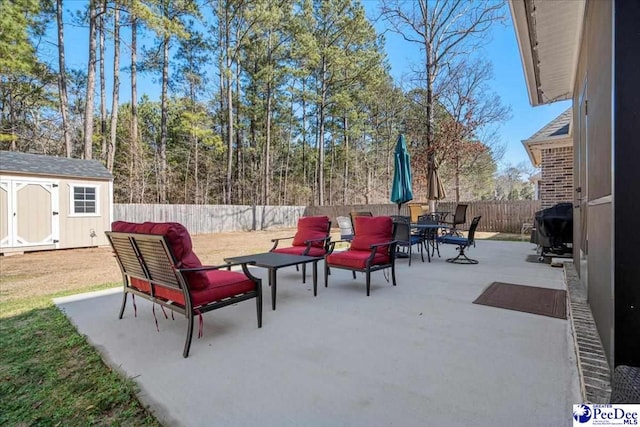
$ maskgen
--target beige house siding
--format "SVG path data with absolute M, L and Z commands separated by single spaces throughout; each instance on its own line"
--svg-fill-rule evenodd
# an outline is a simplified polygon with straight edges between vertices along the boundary
M 541 150 L 542 164 L 540 187 L 540 198 L 543 209 L 562 202 L 573 202 L 573 147 L 569 147 L 547 148 Z
M 110 209 L 109 182 L 85 179 L 60 179 L 60 249 L 68 248 L 109 245 L 104 232 L 110 230 Z M 73 186 L 82 187 L 93 187 L 97 189 L 98 210 L 97 214 L 74 215 L 72 208 Z
M 574 195 L 574 203 L 580 207 L 574 210 L 574 258 L 580 267 L 580 278 L 588 292 L 588 298 L 604 349 L 611 366 L 615 366 L 615 323 L 614 296 L 615 282 L 612 273 L 615 262 L 613 243 L 614 229 L 614 207 L 612 201 L 612 98 L 613 84 L 612 80 L 613 46 L 613 11 L 611 2 L 587 1 L 585 24 L 575 82 L 573 101 L 574 107 L 574 122 L 577 126 L 574 133 L 575 163 L 576 172 L 574 186 L 582 191 Z

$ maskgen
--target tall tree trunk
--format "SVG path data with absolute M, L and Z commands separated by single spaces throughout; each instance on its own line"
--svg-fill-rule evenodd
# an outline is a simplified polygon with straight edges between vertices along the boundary
M 318 205 L 323 207 L 325 198 L 324 191 L 324 136 L 326 99 L 327 91 L 326 73 L 327 69 L 326 57 L 322 57 L 321 87 L 321 93 L 319 109 L 319 114 L 318 121 L 319 119 L 318 150 L 317 180 L 318 192 Z
M 270 80 L 267 84 L 266 103 L 266 134 L 265 149 L 264 170 L 263 183 L 264 205 L 269 205 L 270 201 L 270 193 L 271 189 L 270 185 L 271 173 L 270 161 L 271 129 L 271 114 L 272 104 L 271 83 Z
M 200 185 L 199 178 L 199 140 L 195 123 L 192 122 L 191 137 L 194 154 L 194 181 L 193 204 L 200 204 L 200 193 L 199 189 Z M 193 117 L 196 117 L 197 109 L 197 103 L 196 88 L 193 80 L 190 80 L 189 85 L 189 92 L 190 106 Z M 186 178 L 184 182 L 187 182 Z
M 110 129 L 110 141 L 107 160 L 107 168 L 111 173 L 113 170 L 116 148 L 117 124 L 118 118 L 119 96 L 119 91 L 120 83 L 119 79 L 120 57 L 120 43 L 119 36 L 120 32 L 119 15 L 119 6 L 116 0 L 114 11 L 114 45 L 113 84 L 112 105 Z
M 138 138 L 138 122 L 137 89 L 137 17 L 132 15 L 131 26 L 131 118 L 130 171 L 129 175 L 130 179 L 130 192 L 129 202 L 132 203 L 134 194 L 136 194 L 138 202 L 142 204 L 142 194 L 139 190 L 140 182 L 142 178 L 142 156 L 139 149 Z
M 236 180 L 239 184 L 236 198 L 239 203 L 246 204 L 247 200 L 246 195 L 246 189 L 247 185 L 246 178 L 246 173 L 245 154 L 243 148 L 242 130 L 240 126 L 236 126 L 235 128 L 236 136 L 235 134 L 236 142 L 236 161 L 235 172 Z M 241 94 L 240 69 L 240 64 L 236 62 L 235 71 L 236 93 Z M 241 104 L 239 101 L 236 105 L 236 118 L 240 123 L 241 108 Z M 236 31 L 236 39 L 240 38 L 239 31 L 239 27 Z
M 328 192 L 327 190 L 328 198 L 328 203 L 330 206 L 334 205 L 334 198 L 333 200 L 334 193 L 334 172 L 337 164 L 336 155 L 336 149 L 335 138 L 332 137 L 330 141 L 330 147 L 329 151 L 330 155 L 329 167 L 328 168 L 329 172 L 328 183 Z M 333 124 L 333 117 L 330 117 L 329 122 Z
M 271 142 L 272 96 L 272 78 L 273 68 L 272 66 L 270 74 L 267 78 L 266 97 L 266 132 L 265 149 L 264 168 L 263 183 L 264 205 L 270 205 L 270 196 L 271 188 L 270 184 L 271 176 L 270 156 Z M 268 53 L 267 62 L 271 66 L 271 55 L 272 43 L 271 32 L 268 33 L 267 50 Z
M 71 138 L 69 130 L 68 115 L 68 99 L 66 83 L 66 70 L 65 59 L 64 36 L 63 19 L 62 0 L 56 0 L 56 10 L 58 38 L 58 60 L 59 64 L 58 81 L 58 85 L 60 101 L 60 109 L 62 120 L 62 126 L 65 148 L 66 157 L 71 158 L 73 150 Z
M 435 155 L 432 150 L 433 138 L 433 109 L 434 105 L 433 94 L 433 87 L 435 76 L 433 68 L 433 46 L 431 36 L 433 30 L 430 22 L 428 9 L 429 7 L 428 0 L 420 0 L 419 5 L 421 9 L 422 19 L 422 24 L 425 52 L 426 98 L 426 135 L 427 157 L 427 167 L 426 172 L 428 181 L 429 170 L 433 167 Z M 429 206 L 429 211 L 435 211 L 435 200 L 428 200 Z
M 201 202 L 200 191 L 199 168 L 199 140 L 197 135 L 194 135 L 193 143 L 194 147 L 194 204 L 199 204 L 203 202 Z
M 306 78 L 302 77 L 302 98 L 301 102 L 302 112 L 302 130 L 301 128 L 302 136 L 302 165 L 303 183 L 305 187 L 309 187 L 307 172 L 306 151 L 306 147 L 307 143 L 306 138 L 307 134 L 306 129 L 306 98 L 305 94 L 306 88 Z
M 232 65 L 230 48 L 230 23 L 228 17 L 228 11 L 225 9 L 225 50 L 226 64 L 225 71 L 227 82 L 226 87 L 227 91 L 226 95 L 227 101 L 227 156 L 226 168 L 225 189 L 225 204 L 232 204 L 232 177 L 233 155 L 233 105 L 231 73 Z
M 225 59 L 225 51 L 226 53 L 224 38 L 224 30 L 223 25 L 218 25 L 218 43 L 220 51 L 218 57 L 219 83 L 219 89 L 220 119 L 221 123 L 220 130 L 222 141 L 226 141 L 227 139 L 225 134 L 226 132 L 225 116 L 222 114 L 225 110 L 225 102 L 226 98 L 225 83 L 226 82 L 224 69 Z M 222 185 L 221 191 L 223 195 L 223 202 L 226 202 L 227 198 L 226 191 L 226 180 Z M 218 11 L 218 17 L 223 16 L 220 9 Z M 222 2 L 218 2 L 218 8 L 223 8 L 222 7 Z
M 159 164 L 159 203 L 163 204 L 167 203 L 168 180 L 167 163 L 168 118 L 168 98 L 169 62 L 169 50 L 170 36 L 166 34 L 163 40 L 162 84 L 161 95 L 161 130 L 160 141 Z
M 99 43 L 99 48 L 100 54 L 99 58 L 100 78 L 100 127 L 101 149 L 101 157 L 106 165 L 108 148 L 107 125 L 106 91 L 105 60 L 105 16 L 107 12 L 107 0 L 103 0 L 100 16 L 98 21 Z
M 17 151 L 17 117 L 16 110 L 14 105 L 14 101 L 15 97 L 13 95 L 12 85 L 8 85 L 9 99 L 9 115 L 11 127 L 11 142 L 10 151 Z
M 280 204 L 286 205 L 288 200 L 288 187 L 289 167 L 290 163 L 291 149 L 293 137 L 293 131 L 295 112 L 295 101 L 293 91 L 291 91 L 290 122 L 289 121 L 288 141 L 286 155 L 285 165 L 284 170 L 284 181 L 282 195 L 283 193 L 282 203 Z
M 460 160 L 458 155 L 456 155 L 455 160 L 455 202 L 458 203 L 460 199 Z
M 89 7 L 89 51 L 88 64 L 87 85 L 84 122 L 84 159 L 92 159 L 93 125 L 94 102 L 95 88 L 96 58 L 96 0 L 90 0 Z
M 349 136 L 348 125 L 349 127 L 348 119 L 345 111 L 345 115 L 343 119 L 344 129 L 344 152 L 345 160 L 344 164 L 343 181 L 343 197 L 342 204 L 346 206 L 348 204 L 347 202 L 349 178 Z

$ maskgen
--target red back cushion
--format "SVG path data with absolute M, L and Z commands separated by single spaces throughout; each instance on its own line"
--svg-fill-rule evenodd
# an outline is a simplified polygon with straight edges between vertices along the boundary
M 177 262 L 176 268 L 193 268 L 202 267 L 202 263 L 193 251 L 191 238 L 186 228 L 182 225 L 178 223 L 160 223 L 146 222 L 141 224 L 129 223 L 122 221 L 117 221 L 112 224 L 112 231 L 129 232 L 145 234 L 161 235 L 165 236 Z M 208 286 L 208 281 L 205 273 L 198 272 L 196 273 L 189 273 L 187 277 L 189 284 L 192 289 L 202 289 Z
M 370 245 L 393 241 L 392 233 L 393 227 L 392 219 L 387 216 L 371 217 L 359 216 L 355 218 L 355 227 L 357 232 L 351 244 L 351 248 L 355 250 L 370 251 Z M 377 247 L 377 253 L 386 253 L 388 250 L 388 246 Z
M 306 246 L 306 242 L 307 240 L 324 238 L 328 236 L 329 232 L 329 217 L 325 216 L 312 216 L 310 217 L 301 217 L 298 222 L 297 231 L 294 237 L 292 245 L 295 246 Z M 313 247 L 323 247 L 325 242 L 321 241 L 311 243 Z
M 111 226 L 112 231 L 117 232 L 126 232 L 133 233 L 137 232 L 137 227 L 142 224 L 121 221 L 116 221 L 112 223 L 112 228 Z

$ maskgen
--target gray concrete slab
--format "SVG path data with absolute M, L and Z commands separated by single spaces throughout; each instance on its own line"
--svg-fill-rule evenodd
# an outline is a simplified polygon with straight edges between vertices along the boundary
M 264 269 L 255 270 L 263 278 L 264 302 L 263 328 L 257 329 L 254 302 L 245 302 L 204 315 L 204 337 L 193 341 L 189 358 L 181 358 L 187 320 L 183 318 L 166 319 L 156 306 L 159 329 L 157 333 L 150 303 L 137 298 L 137 319 L 130 304 L 122 320 L 116 319 L 121 299 L 120 290 L 56 299 L 56 303 L 100 352 L 109 364 L 133 379 L 141 386 L 141 399 L 150 405 L 159 420 L 167 425 L 264 426 L 566 426 L 571 425 L 572 405 L 580 400 L 579 381 L 569 321 L 473 304 L 473 300 L 493 281 L 561 289 L 565 287 L 561 269 L 524 261 L 533 252 L 531 243 L 479 241 L 469 254 L 481 262 L 477 265 L 452 265 L 443 260 L 456 254 L 453 246 L 442 247 L 442 257 L 423 264 L 415 253 L 411 268 L 405 260 L 398 260 L 397 288 L 386 282 L 382 273 L 373 273 L 371 296 L 366 298 L 363 276 L 353 280 L 349 271 L 334 270 L 329 279 L 329 288 L 320 287 L 314 299 L 310 279 L 303 285 L 294 267 L 278 271 L 278 311 L 270 310 L 270 295 Z

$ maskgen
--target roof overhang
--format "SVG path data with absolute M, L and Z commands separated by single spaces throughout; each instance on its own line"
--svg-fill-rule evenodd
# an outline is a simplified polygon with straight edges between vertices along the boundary
M 572 98 L 586 0 L 508 0 L 521 56 L 530 103 L 535 106 Z
M 548 137 L 543 139 L 523 140 L 522 143 L 534 167 L 541 167 L 541 154 L 543 149 L 559 148 L 564 147 L 573 147 L 573 138 L 569 135 L 562 135 L 557 137 Z

